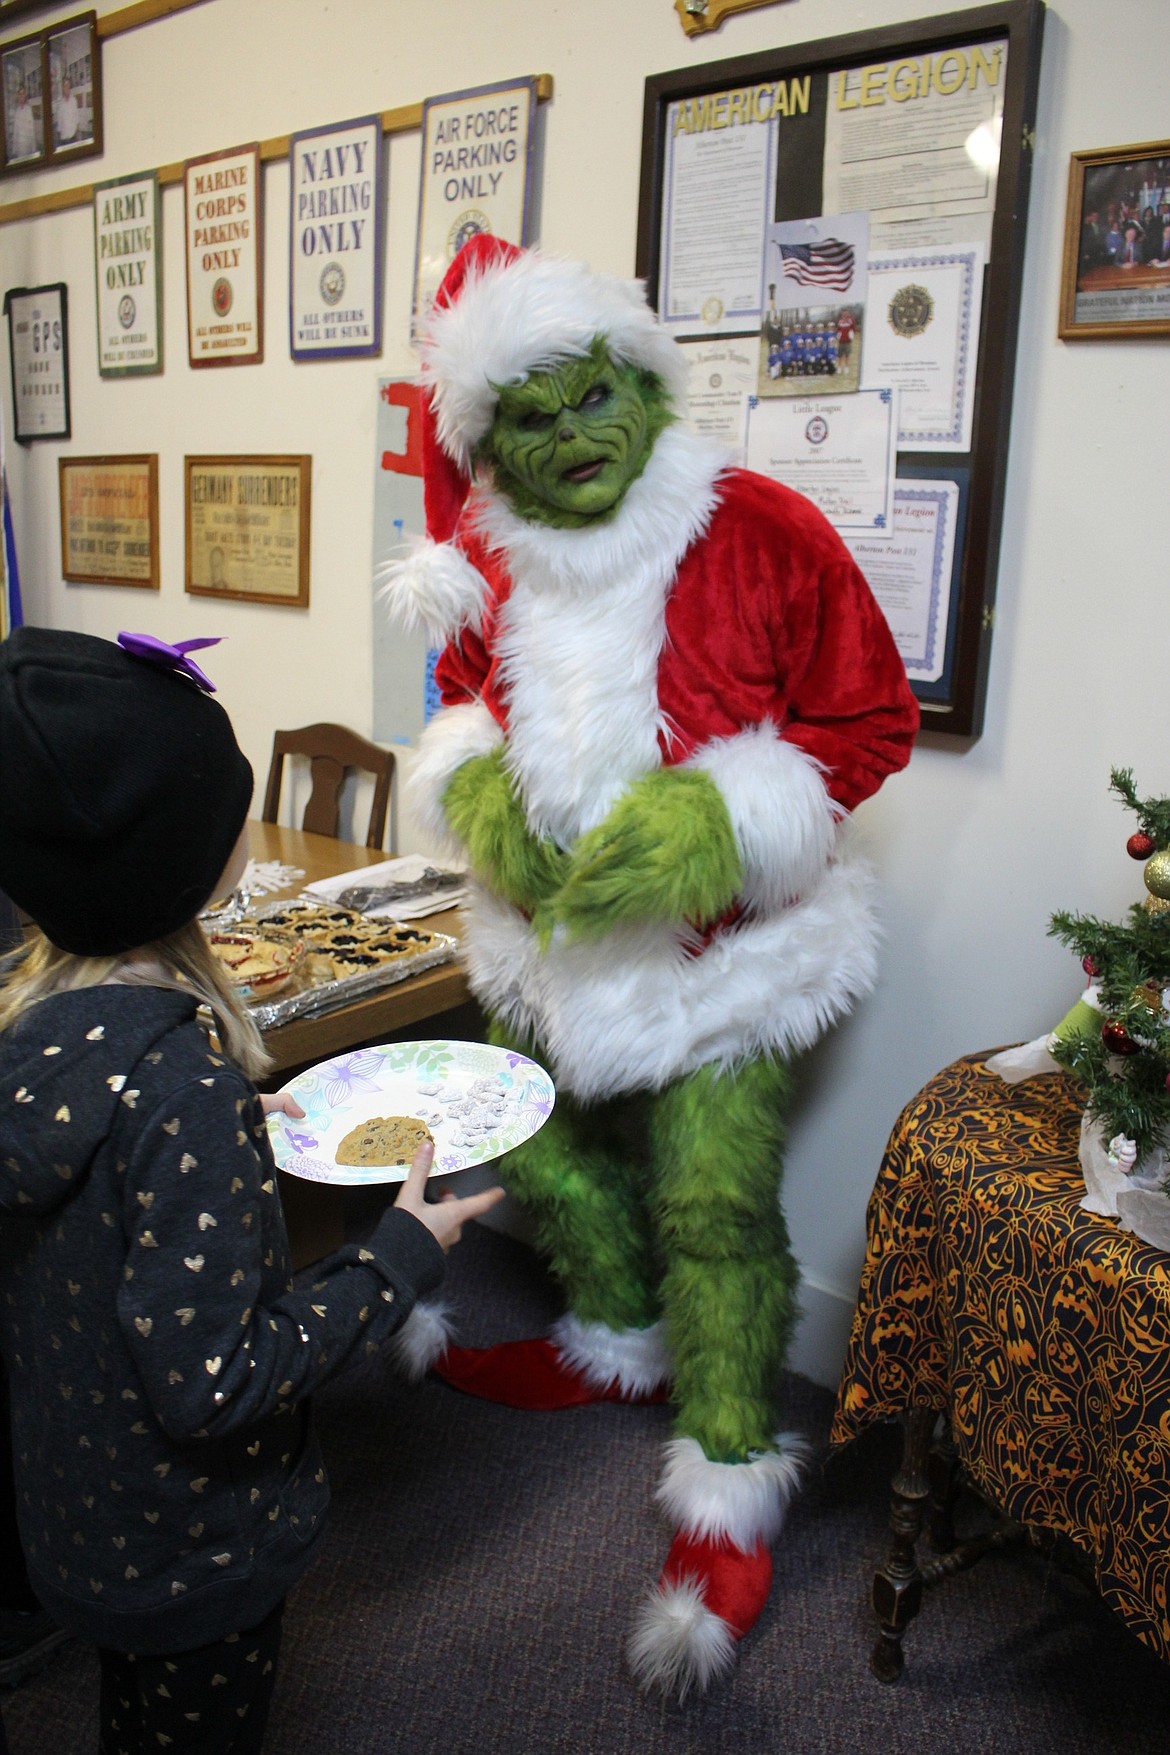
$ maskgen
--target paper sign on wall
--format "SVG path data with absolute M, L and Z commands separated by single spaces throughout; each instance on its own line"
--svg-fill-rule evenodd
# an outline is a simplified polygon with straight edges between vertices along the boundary
M 189 355 L 191 367 L 257 363 L 263 360 L 261 279 L 260 168 L 259 145 L 252 145 L 187 161 L 184 169 Z
M 293 359 L 375 355 L 381 352 L 383 229 L 383 158 L 381 118 L 373 116 L 295 135 L 290 142 L 290 348 Z

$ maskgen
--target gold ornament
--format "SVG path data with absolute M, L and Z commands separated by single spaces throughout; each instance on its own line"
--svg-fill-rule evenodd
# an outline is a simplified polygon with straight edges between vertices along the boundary
M 1162 899 L 1152 894 L 1148 894 L 1144 899 L 1143 906 L 1145 911 L 1152 914 L 1160 914 L 1170 911 L 1170 900 Z
M 1162 1012 L 1162 988 L 1159 982 L 1150 980 L 1135 988 L 1130 996 L 1130 1003 L 1139 1004 L 1143 1006 L 1156 1016 Z
M 1146 888 L 1153 895 L 1163 900 L 1170 900 L 1170 849 L 1165 849 L 1154 853 L 1146 862 L 1143 875 Z

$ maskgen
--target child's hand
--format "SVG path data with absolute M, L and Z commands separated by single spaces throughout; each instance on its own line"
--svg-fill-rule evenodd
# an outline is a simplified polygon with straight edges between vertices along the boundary
M 433 1159 L 433 1143 L 424 1140 L 417 1149 L 406 1178 L 393 1205 L 410 1213 L 427 1227 L 445 1252 L 459 1241 L 463 1223 L 486 1212 L 504 1196 L 505 1190 L 497 1186 L 477 1194 L 460 1198 L 448 1191 L 437 1204 L 427 1202 L 425 1196 L 426 1185 Z
M 281 1091 L 270 1095 L 261 1093 L 260 1098 L 263 1113 L 267 1116 L 273 1113 L 283 1113 L 293 1119 L 304 1119 L 305 1111 L 289 1093 Z

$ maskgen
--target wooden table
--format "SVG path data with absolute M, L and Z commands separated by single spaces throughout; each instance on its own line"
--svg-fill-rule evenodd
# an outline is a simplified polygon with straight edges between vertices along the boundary
M 294 1019 L 265 1033 L 265 1043 L 273 1057 L 273 1074 L 281 1075 L 368 1041 L 390 1039 L 416 1024 L 469 1003 L 470 994 L 462 967 L 454 962 L 431 969 L 319 1016 Z M 299 893 L 307 884 L 364 866 L 381 863 L 387 856 L 384 852 L 332 838 L 252 820 L 248 824 L 251 857 L 258 862 L 278 861 L 305 873 L 286 890 L 273 892 L 265 901 Z M 459 937 L 462 926 L 458 908 L 418 918 L 418 927 Z
M 399 1039 L 419 1025 L 432 1025 L 419 1031 L 476 1040 L 482 1035 L 482 1025 L 460 964 L 453 962 L 426 971 L 315 1017 L 297 1018 L 265 1032 L 265 1043 L 273 1057 L 273 1068 L 261 1082 L 261 1089 L 272 1090 L 285 1083 L 290 1072 L 368 1042 Z M 295 1269 L 303 1268 L 342 1245 L 357 1207 L 370 1208 L 372 1198 L 390 1199 L 393 1188 L 358 1191 L 311 1182 L 277 1173 Z M 276 861 L 304 872 L 287 890 L 273 891 L 264 901 L 297 894 L 309 883 L 385 860 L 385 852 L 332 838 L 252 820 L 248 824 L 251 857 L 258 862 Z M 458 908 L 418 918 L 419 927 L 460 937 L 462 924 Z

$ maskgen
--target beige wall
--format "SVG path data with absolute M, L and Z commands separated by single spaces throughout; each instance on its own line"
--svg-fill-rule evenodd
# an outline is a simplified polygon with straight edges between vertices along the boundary
M 1166 510 L 1170 455 L 1170 343 L 1059 343 L 1054 336 L 1069 151 L 1166 137 L 1170 14 L 1163 0 L 1062 0 L 1048 16 L 987 730 L 969 749 L 926 739 L 906 772 L 858 814 L 886 890 L 886 965 L 880 992 L 809 1061 L 789 1159 L 787 1206 L 806 1277 L 806 1312 L 795 1361 L 826 1383 L 834 1379 L 863 1247 L 865 1203 L 889 1128 L 902 1104 L 936 1068 L 960 1053 L 1040 1033 L 1067 1007 L 1081 980 L 1074 962 L 1044 935 L 1056 906 L 1115 913 L 1138 895 L 1139 873 L 1123 854 L 1129 819 L 1106 797 L 1110 765 L 1133 765 L 1141 791 L 1170 794 Z M 95 357 L 91 216 L 88 209 L 2 228 L 2 286 L 66 279 L 70 289 L 74 452 L 158 451 L 164 585 L 160 597 L 60 581 L 55 443 L 8 451 L 28 620 L 108 634 L 144 623 L 170 638 L 226 633 L 213 670 L 251 760 L 262 778 L 274 725 L 335 718 L 368 732 L 374 379 L 414 367 L 407 334 L 419 157 L 417 134 L 391 141 L 384 359 L 295 365 L 287 358 L 287 166 L 265 171 L 267 356 L 261 367 L 197 374 L 186 366 L 181 191 L 164 193 L 166 374 L 139 382 L 99 380 Z M 650 73 L 931 14 L 931 0 L 790 0 L 731 21 L 707 39 L 685 39 L 670 0 L 285 0 L 210 0 L 186 13 L 108 41 L 104 57 L 106 151 L 83 174 L 107 177 L 524 73 L 551 72 L 556 94 L 547 110 L 542 241 L 622 274 L 634 268 L 643 79 Z M 182 455 L 217 450 L 313 453 L 312 606 L 306 614 L 185 598 L 182 588 Z M 81 166 L 5 183 L 2 200 L 73 184 Z

